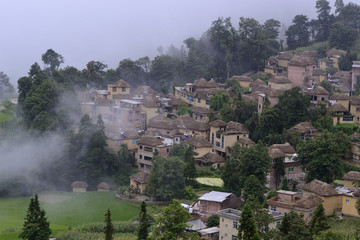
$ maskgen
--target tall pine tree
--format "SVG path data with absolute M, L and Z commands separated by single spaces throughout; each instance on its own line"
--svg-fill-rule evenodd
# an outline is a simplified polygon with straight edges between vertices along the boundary
M 243 240 L 249 240 L 258 239 L 258 233 L 256 227 L 255 220 L 253 216 L 253 213 L 249 204 L 245 202 L 245 205 L 242 211 L 240 219 L 240 223 L 238 229 L 238 239 Z
M 23 239 L 30 240 L 48 240 L 52 231 L 51 232 L 50 225 L 45 215 L 45 211 L 41 209 L 39 203 L 38 196 L 36 193 L 35 196 L 30 199 L 30 203 L 27 212 L 22 230 L 22 231 L 18 237 Z
M 312 234 L 316 235 L 317 234 L 321 231 L 323 231 L 329 228 L 331 228 L 330 227 L 327 221 L 327 217 L 325 215 L 325 210 L 322 203 L 320 203 L 317 207 L 314 212 L 311 220 L 309 224 Z
M 108 209 L 106 214 L 105 215 L 105 221 L 106 225 L 104 230 L 105 236 L 105 240 L 113 240 L 114 229 L 111 219 L 111 213 L 109 209 Z
M 150 226 L 149 217 L 147 214 L 146 203 L 143 201 L 141 205 L 141 210 L 139 216 L 140 218 L 139 223 L 138 240 L 142 240 L 147 239 L 148 235 L 149 228 Z

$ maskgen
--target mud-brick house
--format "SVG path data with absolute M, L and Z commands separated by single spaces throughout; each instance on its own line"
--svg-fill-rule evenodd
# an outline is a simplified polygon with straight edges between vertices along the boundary
M 355 87 L 360 84 L 360 61 L 353 61 L 352 69 L 351 74 L 351 97 L 356 90 Z
M 197 121 L 199 121 L 207 123 L 209 120 L 209 114 L 210 110 L 207 108 L 205 108 L 193 106 L 191 107 L 192 117 Z
M 293 87 L 296 86 L 301 86 L 312 87 L 312 83 L 311 79 L 313 67 L 314 69 L 316 65 L 316 63 L 308 57 L 296 55 L 289 61 L 288 66 L 288 77 L 291 82 Z
M 229 208 L 221 210 L 216 214 L 220 217 L 219 226 L 220 231 L 219 234 L 219 239 L 226 240 L 230 240 L 237 239 L 239 222 L 241 216 L 241 212 L 242 211 L 234 209 Z M 285 215 L 274 211 L 269 211 L 270 216 L 274 219 L 268 224 L 270 225 L 266 226 L 265 227 L 265 228 L 270 229 L 275 229 L 280 226 L 282 220 Z
M 185 115 L 186 116 L 181 116 L 175 119 L 174 118 L 174 123 L 178 132 L 185 135 L 189 136 L 193 136 L 196 135 L 201 136 L 204 138 L 208 139 L 209 132 L 209 128 L 210 129 L 208 124 L 204 122 L 194 120 L 192 117 Z
M 249 130 L 244 127 L 241 123 L 231 121 L 227 123 L 221 120 L 215 120 L 209 124 L 210 126 L 210 141 L 213 145 L 213 149 L 219 154 L 224 157 L 228 154 L 231 147 L 241 138 L 249 138 Z
M 249 138 L 239 138 L 241 139 L 237 140 L 237 143 L 242 147 L 249 147 L 254 146 L 257 144 Z
M 256 79 L 256 80 L 252 82 L 249 85 L 251 93 L 252 92 L 259 91 L 259 90 L 261 87 L 262 86 L 267 86 L 267 84 L 263 81 L 259 79 Z M 246 96 L 245 94 L 244 96 Z
M 74 181 L 71 185 L 73 193 L 74 192 L 86 192 L 87 190 L 88 184 L 86 182 L 82 181 Z
M 314 194 L 321 198 L 323 201 L 323 205 L 325 209 L 325 214 L 328 216 L 332 215 L 336 209 L 341 209 L 342 207 L 342 198 L 341 194 L 338 193 L 333 186 L 329 184 L 315 179 L 315 180 L 312 181 L 304 185 L 302 189 L 303 191 L 303 197 L 307 197 Z
M 111 187 L 108 183 L 104 182 L 101 182 L 97 187 L 97 191 L 100 192 L 106 192 L 110 191 Z
M 360 124 L 360 96 L 355 96 L 357 97 L 352 97 L 350 101 L 350 112 L 354 117 L 354 122 L 358 124 Z
M 356 204 L 360 196 L 360 189 L 354 189 L 351 191 L 343 193 L 342 210 L 342 214 L 346 216 L 351 216 L 360 217 L 360 208 L 359 210 L 356 206 Z
M 285 70 L 286 71 L 287 71 L 289 62 L 292 58 L 293 56 L 292 54 L 285 52 L 279 52 L 277 59 L 278 63 L 277 62 L 277 66 L 283 67 Z
M 344 175 L 342 179 L 344 180 L 344 187 L 351 189 L 355 189 L 360 188 L 360 172 L 356 171 L 350 171 Z
M 360 134 L 356 132 L 351 136 L 351 150 L 352 158 L 354 162 L 354 164 L 358 167 L 360 167 Z
M 145 96 L 141 103 L 141 111 L 145 113 L 146 115 L 146 127 L 149 123 L 149 119 L 150 119 L 158 115 L 159 113 L 160 104 L 160 100 L 155 97 L 157 96 L 152 95 L 148 95 L 146 96 Z
M 178 133 L 174 119 L 172 119 L 172 115 L 170 114 L 159 114 L 149 119 L 149 121 L 147 125 L 147 130 L 150 131 L 157 131 L 161 133 L 161 135 L 165 135 L 170 136 L 174 135 Z
M 337 104 L 335 103 L 340 104 L 346 108 L 346 109 L 350 109 L 350 98 L 348 94 L 342 93 L 333 93 L 329 98 L 329 103 L 332 105 Z
M 281 183 L 282 179 L 286 176 L 288 180 L 289 184 L 291 184 L 296 181 L 298 185 L 302 185 L 304 181 L 304 177 L 305 173 L 304 174 L 303 168 L 300 162 L 295 160 L 296 156 L 295 149 L 287 142 L 283 144 L 274 144 L 268 147 L 268 151 L 269 155 L 272 159 L 272 166 L 269 172 L 267 177 L 268 181 L 268 187 L 272 189 L 276 189 Z M 285 175 L 282 177 L 276 176 L 275 171 L 275 158 L 282 158 L 284 165 Z
M 321 86 L 318 86 L 313 89 L 308 91 L 305 91 L 304 94 L 310 96 L 310 107 L 313 107 L 320 103 L 328 103 L 325 101 L 328 101 L 330 95 L 328 91 Z
M 291 89 L 292 85 L 291 81 L 285 76 L 281 75 L 279 76 L 275 76 L 269 79 L 268 84 L 268 85 L 271 89 L 278 90 L 287 90 Z
M 327 79 L 327 73 L 323 70 L 319 68 L 314 68 L 312 72 L 312 79 L 313 79 L 315 84 L 319 84 L 323 81 Z
M 95 92 L 94 97 L 95 101 L 99 99 L 104 99 L 108 100 L 112 98 L 110 98 L 110 93 L 106 90 L 95 90 Z
M 230 80 L 235 80 L 239 83 L 241 87 L 248 88 L 250 87 L 250 83 L 254 81 L 250 77 L 244 76 L 235 76 L 235 75 L 231 77 Z
M 192 137 L 186 139 L 186 141 L 193 149 L 195 153 L 195 158 L 197 159 L 201 158 L 206 154 L 210 152 L 212 152 L 212 146 L 213 146 L 208 140 L 201 136 L 196 136 L 196 135 Z
M 206 108 L 210 108 L 210 98 L 220 91 L 224 91 L 223 86 L 217 83 L 212 79 L 209 81 L 203 78 L 199 78 L 201 79 L 197 79 L 194 83 L 188 83 L 183 87 L 175 87 L 175 97 L 181 99 L 185 102 L 194 106 Z
M 335 68 L 339 69 L 339 67 L 338 63 L 341 56 L 345 56 L 347 53 L 346 51 L 333 48 L 326 52 L 327 57 L 330 62 L 329 62 L 331 66 L 335 67 Z M 328 67 L 330 66 L 325 66 Z
M 120 123 L 134 126 L 136 128 L 144 130 L 145 128 L 145 113 L 141 111 L 141 102 L 132 100 L 124 99 L 122 101 L 121 99 L 119 105 L 112 106 L 112 121 Z
M 200 158 L 195 158 L 196 162 L 199 167 L 210 167 L 214 169 L 217 169 L 225 166 L 225 159 L 216 153 L 212 152 L 208 152 Z
M 335 103 L 337 104 L 332 105 L 326 109 L 328 110 L 326 111 L 330 112 L 331 117 L 332 117 L 334 127 L 337 123 L 341 124 L 354 123 L 354 116 L 352 115 L 351 114 L 348 109 L 346 109 L 343 105 L 339 104 Z
M 152 137 L 148 136 L 142 136 L 137 142 L 137 153 L 136 160 L 137 158 L 138 169 L 141 171 L 150 172 L 151 169 L 153 165 L 152 162 L 154 155 L 156 151 L 158 152 L 159 156 L 166 157 L 169 155 L 170 149 L 171 148 L 173 144 L 173 139 L 157 136 Z
M 114 99 L 114 100 L 117 104 L 122 99 L 130 99 L 130 89 L 131 87 L 125 80 L 121 79 L 112 84 L 108 84 L 107 89 L 108 95 L 109 93 L 108 98 L 109 100 Z
M 134 151 L 137 149 L 137 142 L 140 137 L 140 136 L 137 130 L 133 128 L 116 128 L 112 126 L 110 127 L 106 126 L 105 131 L 105 135 L 107 136 L 107 140 L 106 141 L 108 145 L 108 147 L 112 149 L 116 152 L 120 150 L 123 144 L 127 145 L 128 149 Z
M 297 124 L 289 129 L 287 130 L 291 133 L 297 133 L 299 134 L 301 139 L 304 140 L 309 139 L 313 139 L 317 137 L 320 133 L 311 123 L 312 122 L 302 122 L 298 124 Z
M 146 96 L 155 94 L 155 91 L 149 86 L 140 86 L 138 87 L 134 90 L 132 94 L 132 98 L 138 100 L 144 99 Z
M 145 193 L 146 185 L 148 184 L 150 175 L 148 172 L 140 171 L 130 176 L 130 186 L 132 186 L 135 190 L 136 192 L 140 194 L 144 194 Z
M 278 196 L 277 196 L 266 201 L 269 207 L 269 211 L 274 211 L 283 214 L 290 212 L 292 210 L 296 211 L 295 212 L 303 214 L 305 220 L 311 220 L 311 213 L 314 211 L 318 204 L 324 202 L 321 198 L 316 195 L 311 195 L 302 198 L 296 195 L 299 193 L 295 192 L 282 190 L 277 190 Z
M 216 191 L 212 191 L 203 195 L 191 205 L 189 210 L 193 213 L 202 216 L 207 216 L 207 217 L 215 214 L 219 211 L 226 208 L 237 208 L 241 203 L 242 202 L 240 198 L 239 198 L 235 195 L 231 193 L 221 192 Z
M 207 228 L 197 231 L 197 232 L 201 239 L 206 240 L 218 240 L 219 238 L 219 228 L 217 227 L 210 227 L 212 228 Z

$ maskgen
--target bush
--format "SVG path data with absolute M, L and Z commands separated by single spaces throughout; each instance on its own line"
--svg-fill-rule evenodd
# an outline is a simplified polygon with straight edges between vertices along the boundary
M 63 232 L 59 233 L 56 237 L 57 240 L 103 240 L 104 238 L 104 233 L 100 233 L 82 232 L 81 232 L 73 230 L 71 231 Z M 138 237 L 134 234 L 131 234 L 127 233 L 125 234 L 115 234 L 114 236 L 114 240 L 136 240 L 137 238 Z
M 183 191 L 183 195 L 184 199 L 189 200 L 196 200 L 198 197 L 198 195 L 196 194 L 194 189 L 190 186 L 186 186 Z
M 206 223 L 206 225 L 208 228 L 215 227 L 219 225 L 219 218 L 221 218 L 217 215 L 211 215 L 208 219 Z
M 94 222 L 96 223 L 83 224 L 76 228 L 77 231 L 82 232 L 101 233 L 103 233 L 104 232 L 105 224 L 106 226 L 105 222 Z M 113 222 L 114 232 L 117 233 L 131 233 L 135 232 L 136 228 L 137 228 L 137 224 L 132 223 L 128 222 Z

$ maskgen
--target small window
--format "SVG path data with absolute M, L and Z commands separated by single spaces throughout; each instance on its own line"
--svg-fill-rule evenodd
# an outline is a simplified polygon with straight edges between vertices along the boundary
M 277 221 L 276 223 L 276 227 L 279 227 L 281 223 L 281 221 Z
M 275 206 L 271 206 L 271 211 L 276 211 L 276 207 Z
M 169 148 L 167 148 L 167 152 L 169 152 Z
M 206 105 L 210 105 L 210 101 L 208 100 L 206 100 Z
M 112 92 L 116 92 L 116 87 L 113 87 L 112 90 Z
M 220 147 L 220 142 L 216 141 L 216 147 Z
M 224 222 L 224 218 L 222 218 L 222 222 Z
M 126 88 L 124 86 L 122 89 L 122 92 L 125 92 L 126 90 Z
M 200 97 L 199 99 L 198 97 L 198 103 L 202 102 L 201 101 Z
M 288 168 L 288 172 L 293 172 L 294 170 L 294 168 L 292 167 L 290 168 Z
M 347 198 L 346 200 L 346 204 L 349 204 L 349 200 Z
M 118 147 L 119 146 L 122 144 L 122 140 L 118 140 L 117 143 Z
M 142 159 L 142 155 L 139 155 L 139 159 Z
M 133 139 L 132 142 L 132 144 L 136 144 L 137 143 L 137 139 Z
M 140 145 L 140 149 L 143 149 L 143 147 L 144 146 Z
M 232 236 L 232 240 L 237 240 L 238 239 L 237 236 L 233 235 Z
M 238 222 L 237 221 L 233 221 L 233 228 L 237 229 L 238 225 Z
M 237 137 L 237 140 L 239 140 L 239 134 Z

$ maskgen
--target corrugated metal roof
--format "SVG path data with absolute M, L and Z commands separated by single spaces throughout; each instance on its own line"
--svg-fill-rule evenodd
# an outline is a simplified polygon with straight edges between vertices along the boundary
M 205 194 L 201 197 L 198 199 L 201 200 L 211 201 L 218 202 L 223 202 L 228 197 L 232 194 L 230 193 L 222 192 L 212 191 L 210 192 Z

